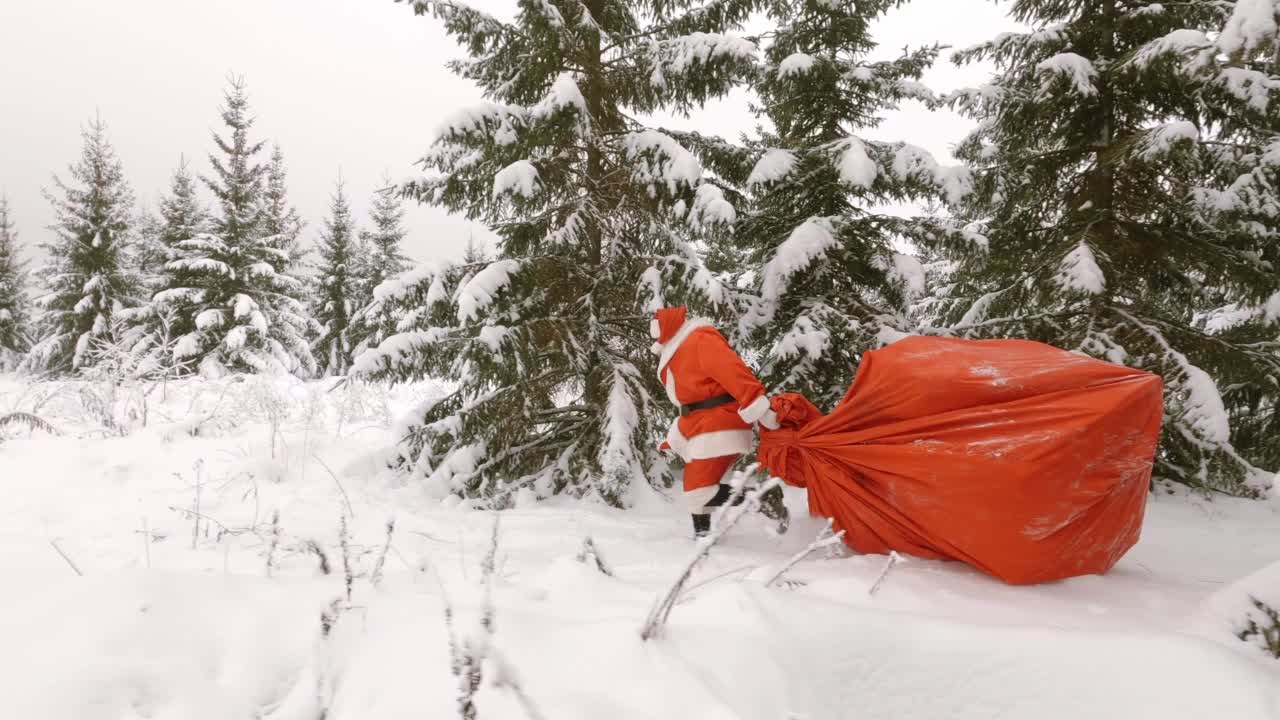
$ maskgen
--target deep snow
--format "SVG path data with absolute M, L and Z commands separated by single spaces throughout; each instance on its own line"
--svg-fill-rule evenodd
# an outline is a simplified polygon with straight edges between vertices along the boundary
M 355 719 L 457 717 L 444 607 L 450 601 L 459 638 L 477 643 L 483 561 L 495 516 L 440 497 L 444 490 L 407 482 L 381 469 L 377 452 L 389 443 L 395 418 L 439 391 L 428 384 L 398 388 L 255 378 L 182 382 L 155 389 L 146 403 L 122 390 L 104 412 L 92 398 L 110 398 L 102 386 L 68 383 L 35 386 L 0 378 L 0 412 L 35 409 L 59 434 L 0 429 L 0 571 L 5 579 L 0 608 L 0 716 L 17 718 L 319 718 Z M 1211 499 L 1180 491 L 1152 496 L 1143 539 L 1112 574 L 1034 587 L 1008 587 L 957 564 L 906 559 L 868 596 L 886 558 L 819 553 L 790 571 L 785 588 L 764 588 L 761 581 L 817 534 L 823 522 L 804 517 L 804 492 L 787 490 L 795 521 L 787 535 L 772 537 L 754 517 L 734 528 L 699 569 L 663 636 L 646 644 L 638 629 L 653 602 L 695 550 L 680 503 L 643 491 L 627 512 L 559 497 L 501 513 L 493 583 L 494 634 L 477 703 L 479 719 L 532 717 L 517 699 L 523 693 L 539 718 L 805 718 L 1280 718 L 1280 663 L 1234 637 L 1243 593 L 1280 595 L 1280 503 Z M 388 519 L 396 524 L 380 587 L 361 577 L 330 635 L 322 638 L 320 615 L 345 593 L 337 528 L 348 513 L 355 571 L 368 574 L 379 559 Z M 612 577 L 576 559 L 586 537 L 592 538 Z M 271 578 L 267 577 L 272 515 L 279 511 L 281 535 Z M 335 574 L 322 576 L 308 539 L 323 547 Z M 197 477 L 202 524 L 192 550 Z M 129 433 L 104 430 L 104 413 Z

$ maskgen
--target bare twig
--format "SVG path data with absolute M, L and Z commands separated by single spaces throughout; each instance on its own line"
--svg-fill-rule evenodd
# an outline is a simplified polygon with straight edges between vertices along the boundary
M 60 547 L 55 540 L 50 540 L 50 544 L 55 550 L 66 562 L 79 577 L 84 575 L 72 560 Z
M 266 572 L 268 577 L 272 577 L 276 568 L 276 552 L 278 548 L 281 537 L 281 528 L 279 522 L 279 512 L 277 508 L 273 513 L 271 522 L 270 537 L 266 561 Z
M 699 541 L 696 552 L 665 594 L 653 606 L 641 629 L 641 638 L 646 641 L 659 635 L 666 623 L 671 612 L 681 595 L 684 587 L 698 564 L 709 555 L 710 551 L 725 535 L 734 526 L 748 513 L 758 509 L 761 495 L 780 485 L 778 478 L 772 478 L 753 490 L 740 505 L 728 505 L 720 509 L 716 514 L 714 529 L 707 537 Z M 735 491 L 735 496 L 740 495 L 745 483 Z
M 829 518 L 824 527 L 815 540 L 809 544 L 806 548 L 793 556 L 770 577 L 765 583 L 765 587 L 770 587 L 780 580 L 785 573 L 813 552 L 841 542 L 846 531 L 842 530 L 833 534 L 832 531 L 834 520 Z
M 318 543 L 314 540 L 308 540 L 305 544 L 306 550 L 316 555 L 319 561 L 319 568 L 323 575 L 331 575 L 331 567 L 328 557 Z
M 723 578 L 740 573 L 748 572 L 757 568 L 757 565 L 744 565 L 718 574 L 708 578 L 704 579 L 697 583 L 688 586 L 681 594 L 682 597 L 699 588 L 703 587 Z
M 873 584 L 868 591 L 868 595 L 873 596 L 877 591 L 890 572 L 901 559 L 900 555 L 895 551 L 891 551 L 885 566 Z
M 352 599 L 352 593 L 354 581 L 354 574 L 350 554 L 349 532 L 346 515 L 341 515 L 339 536 L 343 567 L 346 596 L 347 602 L 350 603 Z
M 169 510 L 180 513 L 190 518 L 198 518 L 206 523 L 210 523 L 218 527 L 220 534 L 238 535 L 248 533 L 253 534 L 257 534 L 257 529 L 252 527 L 238 527 L 234 528 L 227 526 L 217 519 L 205 514 L 194 511 L 189 508 L 174 506 L 169 506 Z
M 354 512 L 348 496 L 342 484 L 337 476 L 318 454 L 313 453 L 312 457 L 317 460 L 328 473 L 334 481 L 338 488 L 342 494 L 348 515 L 354 519 Z
M 0 416 L 0 429 L 13 425 L 20 424 L 26 424 L 30 430 L 40 430 L 52 434 L 58 434 L 52 425 L 35 414 L 23 412 L 11 412 Z
M 592 538 L 588 537 L 584 541 L 582 549 L 577 557 L 577 561 L 584 564 L 591 560 L 598 571 L 607 576 L 613 577 L 613 573 L 604 562 Z
M 497 674 L 493 681 L 495 687 L 508 689 L 512 692 L 515 698 L 529 720 L 546 720 L 544 716 L 523 688 L 518 676 L 510 662 L 502 654 L 491 648 L 490 653 L 495 663 Z
M 386 558 L 390 550 L 395 527 L 395 523 L 394 519 L 389 519 L 386 524 L 386 540 L 376 561 L 375 566 L 371 574 L 370 581 L 374 587 L 378 587 L 381 582 Z
M 194 506 L 192 514 L 194 519 L 192 542 L 192 548 L 194 551 L 197 547 L 200 525 L 200 519 L 203 517 L 200 512 L 201 505 L 202 479 L 202 473 L 203 459 L 197 459 L 193 466 L 195 473 L 195 497 Z

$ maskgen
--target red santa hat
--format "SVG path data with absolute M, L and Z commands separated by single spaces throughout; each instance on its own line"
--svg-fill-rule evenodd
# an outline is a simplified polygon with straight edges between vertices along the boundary
M 687 319 L 687 308 L 683 306 L 661 308 L 656 311 L 650 325 L 650 336 L 660 345 L 664 345 L 674 337 Z

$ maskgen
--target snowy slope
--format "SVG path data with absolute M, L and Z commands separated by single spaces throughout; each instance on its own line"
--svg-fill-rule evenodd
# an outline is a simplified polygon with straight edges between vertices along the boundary
M 493 532 L 493 515 L 444 502 L 380 470 L 375 451 L 390 442 L 392 419 L 438 390 L 427 385 L 396 389 L 256 379 L 181 383 L 151 394 L 142 428 L 137 398 L 117 396 L 114 406 L 129 434 L 106 432 L 87 385 L 31 386 L 0 379 L 0 411 L 33 409 L 56 426 L 59 435 L 7 431 L 0 443 L 0 571 L 7 580 L 0 606 L 0 714 L 25 718 L 321 718 L 358 719 L 455 717 L 459 683 L 450 670 L 446 601 L 460 642 L 480 643 L 481 564 Z M 1178 494 L 1153 496 L 1143 539 L 1112 574 L 1034 587 L 1007 587 L 956 564 L 906 559 L 869 595 L 886 559 L 837 554 L 812 558 L 791 571 L 787 588 L 764 588 L 761 580 L 819 532 L 820 521 L 800 517 L 786 536 L 772 537 L 758 518 L 740 524 L 697 571 L 664 636 L 646 643 L 639 638 L 640 622 L 695 549 L 680 504 L 646 493 L 626 512 L 564 499 L 525 504 L 501 515 L 492 589 L 494 632 L 476 701 L 479 718 L 988 718 L 1203 718 L 1280 718 L 1280 664 L 1232 636 L 1242 577 L 1253 594 L 1279 579 L 1264 568 L 1280 561 L 1280 505 Z M 329 636 L 321 634 L 321 614 L 345 593 L 338 528 L 345 514 L 350 526 L 349 556 L 359 577 Z M 612 576 L 575 559 L 590 536 Z M 396 524 L 379 587 L 370 582 L 392 518 Z M 325 553 L 334 574 L 322 576 L 310 540 Z M 803 514 L 803 492 L 788 491 L 793 512 Z M 202 525 L 193 539 L 197 478 Z M 280 535 L 273 553 L 271 517 L 278 510 Z

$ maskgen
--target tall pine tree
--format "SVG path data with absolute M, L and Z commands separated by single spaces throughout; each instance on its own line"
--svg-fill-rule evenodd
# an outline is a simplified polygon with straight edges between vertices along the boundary
M 121 164 L 107 138 L 105 125 L 97 119 L 82 133 L 83 145 L 80 160 L 70 167 L 70 183 L 55 177 L 56 191 L 46 193 L 56 212 L 55 241 L 44 245 L 50 260 L 40 273 L 47 292 L 36 301 L 43 311 L 38 332 L 39 339 L 30 351 L 23 365 L 29 369 L 65 374 L 93 365 L 97 346 L 117 343 L 115 314 L 137 303 L 138 283 L 128 265 L 128 243 L 134 198 Z
M 296 209 L 289 203 L 287 188 L 287 169 L 280 144 L 273 144 L 262 195 L 262 232 L 271 239 L 271 245 L 287 253 L 289 257 L 289 264 L 282 271 L 291 273 L 304 264 L 307 251 L 301 246 L 300 239 L 305 224 Z
M 1157 372 L 1166 382 L 1166 418 L 1157 474 L 1201 487 L 1251 494 L 1272 476 L 1232 442 L 1231 409 L 1262 392 L 1274 398 L 1280 375 L 1273 330 L 1268 340 L 1211 333 L 1196 323 L 1206 306 L 1258 307 L 1280 290 L 1274 263 L 1263 254 L 1261 238 L 1274 256 L 1274 231 L 1233 221 L 1206 199 L 1206 189 L 1228 191 L 1235 171 L 1223 172 L 1219 144 L 1236 142 L 1236 104 L 1216 107 L 1204 84 L 1188 82 L 1174 68 L 1188 43 L 1222 27 L 1232 6 L 1214 0 L 1162 3 L 1121 0 L 1019 0 L 1012 5 L 1014 18 L 1033 27 L 1028 33 L 1006 35 L 956 55 L 957 62 L 993 60 L 999 71 L 990 85 L 956 94 L 952 101 L 980 125 L 959 147 L 959 154 L 976 169 L 976 190 L 964 209 L 990 239 L 989 252 L 960 253 L 944 307 L 949 318 L 964 335 L 1021 335 Z M 1217 89 L 1219 93 L 1248 92 L 1255 78 L 1236 76 Z
M 1207 8 L 1220 17 L 1217 34 L 1180 29 L 1143 47 L 1134 61 L 1174 83 L 1184 84 L 1204 102 L 1205 119 L 1200 127 L 1183 129 L 1186 136 L 1213 140 L 1186 147 L 1210 173 L 1189 190 L 1207 220 L 1223 228 L 1223 238 L 1244 257 L 1273 272 L 1280 262 L 1280 6 L 1264 1 L 1244 0 Z M 1224 402 L 1231 419 L 1233 449 L 1260 466 L 1275 470 L 1280 466 L 1280 390 L 1274 372 L 1257 373 L 1246 367 L 1227 378 L 1218 377 Z M 1234 276 L 1225 276 L 1225 283 L 1209 282 L 1203 290 L 1196 326 L 1218 339 L 1262 351 L 1280 352 L 1280 293 L 1262 297 L 1271 290 L 1263 286 L 1241 293 Z
M 7 197 L 0 195 L 0 371 L 9 371 L 15 369 L 30 346 L 29 326 L 30 310 L 26 290 L 26 279 L 25 264 L 18 256 L 18 237 L 11 215 Z
M 389 178 L 383 177 L 382 188 L 375 194 L 370 214 L 372 229 L 361 233 L 362 247 L 367 259 L 363 266 L 362 279 L 364 284 L 359 295 L 360 307 L 353 328 L 354 355 L 358 355 L 365 350 L 376 347 L 385 339 L 395 333 L 398 319 L 393 309 L 388 307 L 377 298 L 375 292 L 384 282 L 401 274 L 409 267 L 409 259 L 403 253 L 401 246 L 406 235 L 403 225 L 404 212 L 401 199 Z
M 672 413 L 656 381 L 645 312 L 659 302 L 680 300 L 696 284 L 706 304 L 726 298 L 688 240 L 734 219 L 735 210 L 718 187 L 704 180 L 699 160 L 673 137 L 638 120 L 662 108 L 684 113 L 732 89 L 751 68 L 758 48 L 751 42 L 724 33 L 750 14 L 750 2 L 720 2 L 706 7 L 639 0 L 520 0 L 515 22 L 506 22 L 459 4 L 413 1 L 417 13 L 434 13 L 472 57 L 450 64 L 453 71 L 481 86 L 488 102 L 457 113 L 442 129 L 422 164 L 429 174 L 406 188 L 409 195 L 489 224 L 500 237 L 497 260 L 413 271 L 383 294 L 410 309 L 400 333 L 360 356 L 359 368 L 383 377 L 445 376 L 457 381 L 457 390 L 424 410 L 401 445 L 401 462 L 432 478 L 440 489 L 504 504 L 516 487 L 530 487 L 540 495 L 568 490 L 622 504 L 631 486 L 665 474 L 651 441 L 662 435 Z
M 229 371 L 288 372 L 309 377 L 316 368 L 305 336 L 312 325 L 306 307 L 299 299 L 303 283 L 283 269 L 291 262 L 279 235 L 269 233 L 263 220 L 263 179 L 267 169 L 255 159 L 263 144 L 248 139 L 252 124 L 244 82 L 235 79 L 227 92 L 221 114 L 228 135 L 213 135 L 220 154 L 209 156 L 215 176 L 203 179 L 218 200 L 219 212 L 210 222 L 210 230 L 177 242 L 179 257 L 167 263 L 175 285 L 155 295 L 156 302 L 173 308 L 186 332 L 178 339 L 175 357 L 215 376 Z
M 350 368 L 354 350 L 353 331 L 354 315 L 359 308 L 365 283 L 360 272 L 364 263 L 358 256 L 357 236 L 343 184 L 340 179 L 331 200 L 330 214 L 319 242 L 318 291 L 313 314 L 320 326 L 319 335 L 313 346 L 321 371 L 327 375 L 346 375 Z
M 748 156 L 755 164 L 725 173 L 730 177 L 745 177 L 744 190 L 755 196 L 752 210 L 739 222 L 733 244 L 750 250 L 747 260 L 757 297 L 741 320 L 741 332 L 762 347 L 762 380 L 772 389 L 802 392 L 820 406 L 833 406 L 846 392 L 858 356 L 913 329 L 910 304 L 924 290 L 924 272 L 916 258 L 895 250 L 895 241 L 930 246 L 948 238 L 963 243 L 960 234 L 936 221 L 895 217 L 883 209 L 886 204 L 944 196 L 958 200 L 970 187 L 967 169 L 941 167 L 927 151 L 906 143 L 871 140 L 864 137 L 905 100 L 935 100 L 918 80 L 936 57 L 936 48 L 923 48 L 889 61 L 873 62 L 866 58 L 877 47 L 870 33 L 873 22 L 900 1 L 890 0 L 832 3 L 825 0 L 781 0 L 769 8 L 776 23 L 756 85 L 761 113 L 773 129 L 757 141 Z
M 180 311 L 178 303 L 166 301 L 170 291 L 186 288 L 200 279 L 199 273 L 170 264 L 186 256 L 181 244 L 198 236 L 208 230 L 208 214 L 198 198 L 196 181 L 184 158 L 171 177 L 169 191 L 160 200 L 159 213 L 144 235 L 148 265 L 156 268 L 148 274 L 152 300 L 134 312 L 131 321 L 129 349 L 138 360 L 138 367 L 147 373 L 180 370 L 190 365 L 182 359 L 174 356 L 177 340 L 195 330 L 195 321 L 192 313 Z

